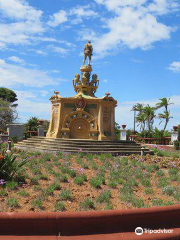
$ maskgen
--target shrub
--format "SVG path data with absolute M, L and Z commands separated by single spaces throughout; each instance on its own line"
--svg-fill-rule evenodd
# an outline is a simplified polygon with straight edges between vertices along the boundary
M 116 188 L 117 186 L 117 182 L 115 181 L 109 181 L 108 186 L 112 188 Z
M 43 199 L 45 199 L 49 196 L 52 196 L 53 195 L 55 190 L 60 190 L 61 187 L 60 186 L 58 183 L 54 183 L 52 184 L 42 191 L 42 195 Z
M 87 181 L 87 176 L 84 174 L 79 175 L 82 177 L 84 181 Z
M 178 142 L 180 141 L 174 141 L 174 148 L 175 150 L 179 150 L 180 143 Z
M 7 182 L 6 184 L 6 188 L 12 190 L 18 189 L 17 188 L 18 184 L 17 182 L 10 181 L 12 182 Z
M 153 188 L 146 188 L 144 192 L 146 193 L 144 194 L 153 194 L 154 192 Z
M 41 209 L 42 211 L 43 207 L 43 203 L 41 199 L 39 198 L 34 199 L 31 203 L 32 207 L 34 208 Z
M 95 177 L 90 180 L 90 185 L 93 187 L 97 188 L 101 188 L 102 183 L 103 185 L 104 179 L 103 178 L 98 176 L 99 177 Z
M 16 160 L 17 156 L 13 156 L 13 154 L 7 155 L 4 150 L 4 152 L 0 156 L 0 174 L 1 178 L 7 180 L 11 180 L 17 178 L 18 178 L 21 173 L 23 169 L 23 166 L 30 160 L 22 160 L 18 161 Z
M 10 207 L 15 208 L 19 207 L 19 204 L 17 199 L 15 198 L 9 198 L 6 203 L 7 206 Z
M 168 171 L 169 175 L 172 175 L 170 176 L 175 175 L 176 175 L 180 172 L 179 171 L 177 168 L 173 168 Z
M 180 192 L 176 192 L 177 193 L 174 193 L 173 197 L 175 198 L 173 199 L 177 199 L 175 200 L 180 201 Z
M 25 190 L 24 189 L 20 191 L 19 190 L 18 195 L 19 195 L 23 197 L 28 197 L 29 195 L 29 193 Z
M 73 178 L 77 177 L 76 176 L 76 171 L 75 170 L 71 170 L 67 173 Z
M 142 199 L 138 198 L 139 199 L 133 198 L 131 202 L 134 207 L 141 208 L 145 207 L 144 201 Z
M 173 195 L 176 189 L 174 187 L 168 186 L 166 188 L 165 186 L 162 190 L 164 194 L 165 192 L 165 194 L 170 196 Z
M 47 175 L 43 175 L 43 174 L 38 177 L 42 180 L 48 180 L 48 176 Z
M 0 197 L 8 196 L 7 195 L 7 193 L 5 189 L 0 189 Z
M 158 187 L 164 187 L 168 185 L 169 185 L 169 179 L 165 177 L 161 177 L 163 178 L 159 178 L 158 181 Z
M 162 170 L 158 170 L 160 171 L 157 171 L 155 175 L 157 176 L 155 177 L 160 177 L 164 176 L 164 172 Z
M 99 196 L 97 199 L 97 202 L 102 203 L 106 202 L 107 204 L 110 200 L 111 196 L 111 193 L 108 189 L 107 191 L 103 191 Z
M 57 201 L 59 202 L 56 202 L 55 208 L 55 212 L 61 212 L 66 210 L 65 206 L 63 202 Z
M 84 178 L 81 176 L 76 176 L 78 177 L 74 178 L 74 183 L 78 185 L 83 185 L 84 181 Z
M 154 198 L 152 201 L 153 206 L 163 206 L 164 204 L 163 200 L 162 199 L 158 199 Z
M 71 201 L 72 200 L 71 191 L 69 190 L 62 190 L 60 194 L 60 199 L 63 200 L 67 201 L 67 200 Z
M 141 184 L 145 187 L 150 187 L 151 185 L 151 183 L 149 179 L 144 178 L 144 179 L 141 180 Z
M 68 178 L 67 175 L 61 175 L 59 180 L 61 181 L 59 182 L 68 182 Z
M 39 179 L 39 177 L 35 176 L 36 177 L 32 177 L 30 180 L 31 184 L 36 185 L 40 184 L 38 183 Z
M 40 191 L 41 190 L 41 186 L 39 185 L 35 185 L 33 189 L 35 191 Z
M 95 209 L 95 205 L 92 199 L 91 198 L 87 198 L 82 202 L 80 204 L 80 209 L 85 210 L 86 210 L 86 211 L 91 209 Z
M 108 202 L 104 208 L 103 210 L 112 210 L 113 208 L 113 206 L 111 202 Z

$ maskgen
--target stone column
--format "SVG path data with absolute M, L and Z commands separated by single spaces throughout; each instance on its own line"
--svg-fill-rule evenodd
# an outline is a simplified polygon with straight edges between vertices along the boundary
M 99 139 L 97 140 L 102 140 L 102 136 L 104 135 L 103 132 L 103 117 L 102 106 L 100 102 L 99 113 L 98 125 L 99 127 Z
M 171 134 L 171 141 L 173 145 L 174 143 L 174 141 L 178 141 L 179 137 L 179 135 L 178 131 L 172 131 Z
M 44 127 L 41 125 L 39 125 L 38 128 L 38 136 L 43 137 L 44 137 Z
M 127 139 L 127 130 L 125 129 L 121 129 L 120 132 L 120 140 L 122 140 L 126 141 Z
M 116 138 L 115 129 L 115 110 L 114 106 L 111 106 L 111 133 L 114 139 Z

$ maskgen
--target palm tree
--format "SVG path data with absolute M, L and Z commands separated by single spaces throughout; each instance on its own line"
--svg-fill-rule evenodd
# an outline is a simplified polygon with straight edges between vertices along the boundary
M 142 122 L 142 118 L 138 115 L 142 114 L 143 110 L 143 104 L 138 103 L 134 105 L 133 106 L 131 110 L 132 111 L 134 111 L 134 131 L 135 133 L 135 128 L 136 122 L 139 122 L 141 125 L 141 129 L 140 127 L 141 130 L 145 128 L 145 122 Z M 138 113 L 137 118 L 136 115 L 136 110 Z
M 161 119 L 160 125 L 163 121 L 164 119 L 165 121 L 165 123 L 163 131 L 165 131 L 168 123 L 169 121 L 172 117 L 170 117 L 170 111 L 168 111 L 168 106 L 175 103 L 170 102 L 170 98 L 166 99 L 168 98 L 161 98 L 159 103 L 156 104 L 156 109 L 160 109 L 160 108 L 164 107 L 165 109 L 164 113 L 160 113 L 158 114 L 158 118 Z
M 132 111 L 136 111 L 141 112 L 143 111 L 143 104 L 138 103 L 134 105 L 133 104 Z
M 155 116 L 156 118 L 155 112 L 155 108 L 150 106 L 149 103 L 146 107 L 145 105 L 143 112 L 144 110 L 145 119 L 147 123 L 148 129 L 150 132 L 152 129 L 152 128 L 154 121 Z
M 163 133 L 165 131 L 168 123 L 171 118 L 174 118 L 170 116 L 170 111 L 164 111 L 164 115 L 163 113 L 159 113 L 158 116 L 159 119 L 161 119 L 160 124 L 164 121 L 162 120 L 165 120 L 165 124 L 163 129 Z
M 137 126 L 142 125 L 140 127 L 140 131 L 144 131 L 145 129 L 145 124 L 146 126 L 145 122 L 146 122 L 145 114 L 142 112 L 138 114 L 136 118 L 136 121 L 140 124 Z
M 158 109 L 164 107 L 165 107 L 165 111 L 168 111 L 168 106 L 175 103 L 170 102 L 170 98 L 166 99 L 168 98 L 163 98 L 159 99 L 160 101 L 160 102 L 156 104 L 156 109 Z

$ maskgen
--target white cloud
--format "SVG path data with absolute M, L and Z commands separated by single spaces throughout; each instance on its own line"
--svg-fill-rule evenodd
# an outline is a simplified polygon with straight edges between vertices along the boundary
M 90 17 L 94 17 L 98 15 L 97 13 L 90 9 L 89 10 L 90 6 L 77 6 L 79 7 L 72 8 L 69 13 L 69 15 L 77 15 L 77 17 L 85 18 L 88 17 L 88 18 Z
M 0 10 L 2 13 L 2 14 L 6 16 L 14 19 L 29 20 L 35 22 L 33 21 L 38 21 L 42 14 L 42 11 L 36 9 L 30 6 L 29 5 L 26 0 L 1 0 L 0 3 Z
M 173 64 L 172 62 L 168 68 L 170 70 L 176 73 L 180 73 L 180 62 L 173 62 Z
M 66 55 L 67 54 L 69 50 L 65 48 L 61 47 L 58 47 L 54 45 L 49 45 L 48 48 L 49 49 L 54 52 L 62 54 L 62 55 Z
M 39 87 L 39 88 L 42 87 L 50 85 L 56 85 L 62 80 L 60 79 L 53 79 L 49 76 L 47 72 L 34 69 L 31 69 L 20 66 L 15 65 L 6 63 L 4 60 L 0 59 L 0 77 L 1 75 L 0 81 L 0 85 L 5 87 L 20 86 Z
M 45 30 L 41 20 L 42 11 L 36 9 L 28 5 L 27 1 L 23 0 L 1 0 L 0 3 L 0 12 L 1 12 L 3 17 L 4 17 L 3 21 L 1 21 L 0 26 L 1 31 L 0 32 L 0 46 L 4 47 L 9 44 L 29 44 L 33 42 L 35 38 L 44 32 Z M 13 19 L 10 23 L 9 19 Z M 6 22 L 6 17 L 8 20 L 8 22 Z
M 68 20 L 67 15 L 67 14 L 64 10 L 60 10 L 60 11 L 54 14 L 52 14 L 54 15 L 50 17 L 50 22 L 49 20 L 48 25 L 52 27 L 56 27 L 61 24 L 67 21 Z
M 101 57 L 105 56 L 109 54 L 113 54 L 123 47 L 127 47 L 131 49 L 140 48 L 146 50 L 152 47 L 155 42 L 166 40 L 170 39 L 171 33 L 175 28 L 170 27 L 160 22 L 158 16 L 176 10 L 178 6 L 176 1 L 161 0 L 150 2 L 146 0 L 95 0 L 99 4 L 105 6 L 107 10 L 108 18 L 101 18 L 102 22 L 101 26 L 105 29 L 105 33 L 98 33 L 91 30 L 86 30 L 80 31 L 80 37 L 83 40 L 88 37 L 92 37 L 91 38 L 94 42 L 94 52 L 98 54 Z M 83 36 L 84 32 L 89 33 L 84 35 Z
M 122 7 L 131 6 L 136 7 L 140 6 L 145 3 L 146 3 L 147 0 L 119 0 L 121 1 L 117 0 L 95 0 L 98 4 L 102 4 L 106 6 L 108 10 L 115 11 L 119 8 Z
M 27 91 L 21 91 L 13 90 L 17 93 L 18 101 L 17 100 L 18 105 L 17 109 L 19 117 L 19 121 L 21 122 L 25 122 L 31 117 L 35 116 L 41 119 L 45 119 L 49 120 L 50 118 L 50 107 L 51 105 L 49 101 L 47 99 L 46 101 L 41 99 L 39 99 L 39 93 L 37 92 L 38 93 Z M 39 91 L 42 96 L 41 92 L 43 91 Z
M 90 5 L 85 5 L 87 6 L 78 6 L 73 8 L 69 11 L 60 10 L 60 11 L 56 13 L 51 16 L 50 15 L 50 20 L 48 23 L 48 25 L 52 27 L 56 27 L 65 22 L 69 21 L 71 25 L 72 24 L 76 24 L 81 23 L 83 19 L 87 19 L 97 17 L 98 15 L 98 13 L 97 13 L 92 10 Z
M 179 4 L 178 4 L 177 0 L 154 0 L 153 2 L 149 4 L 148 8 L 150 11 L 161 15 L 161 14 L 165 14 L 171 11 L 175 11 L 179 8 Z
M 47 53 L 41 50 L 35 50 L 36 53 L 40 55 L 44 55 L 43 56 L 47 55 Z
M 5 60 L 1 59 L 0 60 L 0 67 L 6 64 Z
M 139 63 L 144 63 L 144 61 L 137 59 L 131 59 L 132 62 Z
M 61 72 L 58 70 L 54 70 L 51 72 L 56 73 L 57 73 L 57 74 Z
M 25 64 L 25 61 L 24 60 L 20 58 L 15 56 L 12 56 L 7 59 L 16 63 Z

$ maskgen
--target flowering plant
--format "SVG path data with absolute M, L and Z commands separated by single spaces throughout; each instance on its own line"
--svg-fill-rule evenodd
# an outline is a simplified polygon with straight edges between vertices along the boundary
M 8 155 L 4 150 L 1 155 L 0 153 L 0 179 L 9 180 L 13 179 L 14 178 L 18 177 L 23 168 L 23 166 L 30 160 L 22 160 L 18 161 L 16 160 L 17 156 L 13 156 L 13 154 Z

